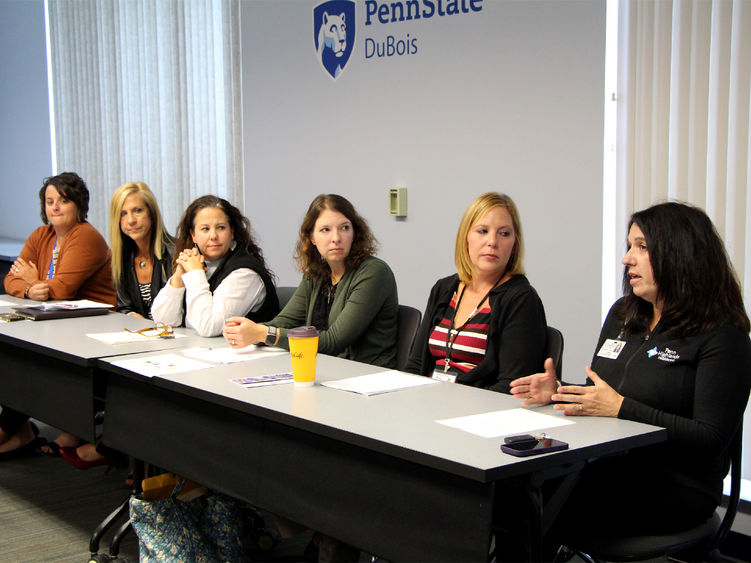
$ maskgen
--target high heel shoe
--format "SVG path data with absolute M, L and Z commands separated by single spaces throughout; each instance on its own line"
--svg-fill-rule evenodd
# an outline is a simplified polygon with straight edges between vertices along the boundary
M 104 465 L 108 466 L 105 474 L 109 473 L 117 464 L 114 460 L 104 457 L 94 460 L 85 460 L 79 457 L 76 450 L 76 447 L 64 447 L 60 448 L 60 456 L 72 466 L 80 470 L 86 470 L 95 467 Z

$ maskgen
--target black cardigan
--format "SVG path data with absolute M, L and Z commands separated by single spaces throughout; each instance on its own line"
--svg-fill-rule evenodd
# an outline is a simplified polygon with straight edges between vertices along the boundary
M 123 258 L 121 283 L 116 282 L 117 298 L 117 311 L 124 313 L 136 312 L 145 318 L 150 318 L 150 308 L 143 301 L 141 295 L 134 265 L 135 245 L 125 244 L 123 250 Z M 162 258 L 158 260 L 154 259 L 151 283 L 151 290 L 152 300 L 164 286 L 171 275 L 173 246 L 164 247 Z
M 547 324 L 543 305 L 538 295 L 525 276 L 518 275 L 490 291 L 491 318 L 485 358 L 478 366 L 465 374 L 458 375 L 456 382 L 472 386 L 508 393 L 511 380 L 543 371 Z M 421 325 L 418 331 L 406 371 L 427 376 L 433 373 L 435 361 L 429 350 L 428 343 L 431 332 L 445 315 L 451 299 L 459 284 L 458 275 L 454 274 L 437 282 L 432 288 Z

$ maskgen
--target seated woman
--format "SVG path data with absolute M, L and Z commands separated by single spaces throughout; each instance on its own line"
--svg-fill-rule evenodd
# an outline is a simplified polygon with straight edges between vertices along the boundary
M 196 199 L 186 210 L 177 229 L 176 256 L 173 275 L 153 300 L 151 312 L 155 321 L 175 326 L 183 325 L 195 329 L 200 336 L 218 336 L 227 318 L 240 315 L 261 322 L 272 318 L 280 309 L 271 273 L 266 266 L 261 249 L 252 240 L 249 220 L 235 207 L 222 198 L 208 195 Z
M 465 211 L 457 233 L 455 251 L 455 261 L 458 273 L 438 281 L 432 288 L 421 325 L 417 333 L 406 371 L 452 382 L 508 393 L 512 379 L 538 372 L 543 364 L 546 339 L 546 318 L 541 300 L 523 273 L 523 238 L 518 210 L 509 196 L 490 191 L 476 198 Z
M 332 194 L 316 196 L 310 205 L 301 225 L 296 250 L 296 259 L 303 278 L 292 298 L 278 316 L 264 325 L 237 317 L 229 319 L 223 333 L 232 348 L 238 348 L 263 342 L 288 348 L 287 330 L 302 325 L 313 325 L 319 330 L 319 352 L 390 368 L 396 366 L 396 348 L 398 300 L 395 278 L 388 265 L 374 256 L 376 242 L 366 222 L 343 196 Z M 314 540 L 320 561 L 358 561 L 359 550 L 328 536 L 316 534 Z M 277 524 L 284 537 L 301 533 L 305 528 L 291 521 L 277 517 Z
M 89 192 L 84 182 L 77 174 L 68 172 L 45 179 L 39 195 L 43 225 L 35 230 L 26 241 L 24 247 L 5 278 L 4 285 L 8 294 L 38 301 L 55 300 L 76 300 L 85 299 L 115 305 L 116 299 L 111 273 L 111 253 L 103 237 L 86 220 L 89 203 Z M 0 416 L 0 453 L 11 453 L 5 457 L 29 453 L 40 443 L 27 416 L 4 406 Z M 54 448 L 47 453 L 57 453 Z
M 113 195 L 110 208 L 109 232 L 112 251 L 112 272 L 117 292 L 117 310 L 122 313 L 151 319 L 151 306 L 153 299 L 166 283 L 172 268 L 172 255 L 174 247 L 172 238 L 165 229 L 160 211 L 154 195 L 146 184 L 138 182 L 124 184 L 117 189 Z
M 165 284 L 172 266 L 173 241 L 165 229 L 160 211 L 154 195 L 145 183 L 131 182 L 120 186 L 113 194 L 110 207 L 109 230 L 112 253 L 112 273 L 117 294 L 117 310 L 128 315 L 151 318 L 151 304 L 153 298 Z M 102 445 L 87 443 L 74 448 L 65 446 L 60 453 L 70 463 L 80 469 L 121 462 L 122 455 Z M 72 445 L 80 441 L 75 436 L 68 434 L 58 437 L 57 441 Z
M 294 294 L 281 313 L 264 325 L 242 318 L 229 318 L 223 333 L 232 348 L 238 348 L 263 342 L 288 348 L 287 330 L 302 325 L 313 325 L 320 331 L 318 352 L 385 367 L 394 368 L 396 363 L 396 348 L 398 300 L 395 278 L 388 265 L 374 256 L 376 242 L 366 222 L 355 210 L 351 203 L 343 197 L 335 194 L 321 195 L 316 197 L 310 205 L 301 225 L 296 250 L 296 261 L 304 277 Z
M 511 393 L 527 405 L 561 401 L 553 407 L 567 414 L 614 417 L 665 427 L 668 431 L 668 442 L 635 449 L 625 455 L 595 461 L 586 468 L 558 518 L 554 536 L 565 544 L 569 522 L 581 533 L 662 534 L 706 522 L 720 502 L 724 477 L 729 467 L 729 444 L 741 424 L 751 385 L 751 356 L 750 325 L 737 279 L 720 238 L 707 214 L 695 207 L 673 202 L 660 204 L 633 214 L 630 220 L 623 283 L 624 296 L 613 305 L 602 328 L 585 385 L 559 385 L 551 360 L 546 361 L 546 371 L 513 381 Z

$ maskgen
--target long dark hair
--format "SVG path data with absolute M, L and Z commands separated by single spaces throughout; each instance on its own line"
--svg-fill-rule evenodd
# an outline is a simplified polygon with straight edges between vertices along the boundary
M 263 254 L 259 246 L 252 239 L 250 221 L 237 208 L 224 199 L 213 195 L 206 195 L 194 200 L 188 207 L 183 215 L 177 228 L 173 264 L 173 272 L 176 267 L 176 259 L 181 251 L 194 246 L 190 231 L 194 228 L 195 215 L 201 210 L 208 207 L 214 207 L 222 210 L 227 217 L 234 234 L 234 240 L 236 244 L 242 247 L 252 256 L 257 259 L 267 273 L 273 278 L 273 274 L 266 264 Z
M 710 330 L 724 324 L 731 324 L 749 332 L 751 328 L 744 306 L 740 285 L 721 239 L 710 219 L 701 209 L 684 203 L 669 202 L 655 205 L 632 215 L 629 226 L 636 224 L 644 234 L 658 294 L 656 298 L 662 302 L 661 321 L 666 323 L 666 333 L 681 337 Z M 652 305 L 633 294 L 628 275 L 628 268 L 624 268 L 623 280 L 624 297 L 616 313 L 628 332 L 647 327 L 652 316 Z
M 338 212 L 345 216 L 351 223 L 353 228 L 353 242 L 349 253 L 345 260 L 345 268 L 349 270 L 358 267 L 365 259 L 374 255 L 377 248 L 377 242 L 372 234 L 366 221 L 356 211 L 352 204 L 345 198 L 336 194 L 320 194 L 311 203 L 301 225 L 296 249 L 295 258 L 299 269 L 303 275 L 312 279 L 324 279 L 331 274 L 330 266 L 322 259 L 318 250 L 312 243 L 310 238 L 319 215 L 326 209 Z

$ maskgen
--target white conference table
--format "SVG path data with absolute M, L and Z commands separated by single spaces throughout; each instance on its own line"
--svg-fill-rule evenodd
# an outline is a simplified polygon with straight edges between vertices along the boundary
M 147 378 L 112 364 L 114 357 L 99 360 L 100 369 L 107 373 L 107 414 L 104 430 L 105 443 L 140 459 L 175 472 L 393 561 L 478 561 L 487 559 L 494 510 L 502 510 L 502 495 L 495 494 L 509 481 L 521 481 L 535 492 L 546 477 L 575 473 L 586 461 L 665 440 L 666 430 L 634 422 L 607 418 L 573 417 L 574 424 L 549 429 L 546 434 L 571 444 L 567 451 L 518 459 L 500 451 L 501 437 L 485 438 L 435 422 L 444 419 L 519 408 L 518 402 L 508 395 L 443 383 L 367 397 L 321 386 L 301 389 L 289 384 L 248 389 L 231 382 L 231 378 L 290 371 L 289 355 L 278 355 L 242 363 L 228 364 L 162 377 Z M 378 372 L 380 368 L 319 354 L 318 379 L 322 381 Z M 539 520 L 532 525 L 533 558 L 540 558 L 539 542 L 545 526 L 542 502 L 538 499 Z M 549 406 L 534 410 L 556 417 L 562 416 Z
M 213 341 L 197 336 L 194 331 L 180 328 L 174 331 L 187 337 L 170 339 L 147 337 L 138 342 L 111 345 L 86 336 L 90 333 L 118 332 L 125 329 L 138 330 L 154 325 L 150 320 L 111 312 L 105 315 L 40 321 L 26 320 L 0 323 L 0 403 L 88 440 L 94 440 L 94 416 L 96 399 L 103 399 L 104 389 L 95 371 L 97 358 L 192 346 Z M 0 301 L 21 306 L 36 302 L 0 294 Z M 12 312 L 12 305 L 0 304 L 0 313 Z

